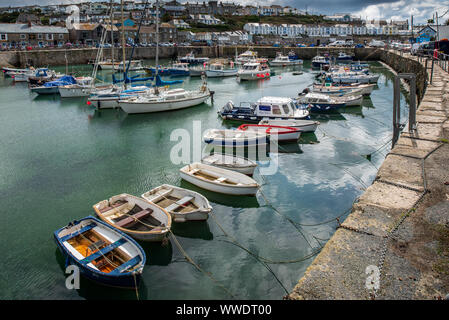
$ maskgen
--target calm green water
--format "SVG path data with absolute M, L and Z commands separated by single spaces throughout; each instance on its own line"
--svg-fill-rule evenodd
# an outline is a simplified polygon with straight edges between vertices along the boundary
M 209 80 L 209 87 L 216 92 L 214 102 L 175 112 L 129 116 L 118 110 L 97 111 L 86 105 L 85 98 L 61 100 L 59 96 L 37 96 L 28 91 L 26 84 L 13 84 L 10 78 L 0 77 L 0 209 L 1 250 L 0 299 L 87 299 L 110 298 L 136 299 L 135 292 L 101 287 L 82 279 L 80 290 L 68 290 L 65 286 L 64 262 L 52 238 L 52 232 L 73 220 L 94 214 L 92 204 L 123 192 L 138 195 L 163 183 L 170 183 L 199 191 L 211 201 L 216 218 L 225 231 L 253 253 L 276 262 L 299 260 L 320 248 L 335 231 L 336 222 L 312 226 L 342 214 L 372 181 L 389 148 L 392 129 L 392 73 L 377 63 L 372 63 L 372 71 L 381 74 L 377 88 L 361 107 L 352 107 L 335 114 L 315 116 L 322 123 L 315 134 L 304 134 L 297 145 L 287 145 L 278 155 L 279 169 L 275 175 L 254 178 L 264 185 L 257 197 L 229 197 L 205 191 L 180 180 L 178 171 L 181 166 L 170 163 L 170 150 L 177 142 L 170 141 L 170 133 L 177 128 L 192 130 L 192 121 L 200 119 L 203 131 L 208 128 L 235 127 L 236 123 L 223 122 L 215 111 L 228 101 L 254 101 L 263 96 L 294 96 L 311 83 L 314 77 L 306 60 L 303 75 L 292 75 L 293 69 L 276 69 L 276 77 L 258 82 L 238 83 L 234 78 Z M 313 259 L 292 263 L 263 264 L 252 255 L 231 243 L 211 217 L 207 222 L 174 224 L 173 231 L 189 256 L 236 297 L 242 299 L 280 299 L 291 290 Z M 142 243 L 148 258 L 139 292 L 140 299 L 231 299 L 225 290 L 186 261 L 174 244 L 167 245 Z M 197 88 L 201 80 L 185 78 L 184 88 Z M 86 75 L 91 72 L 91 66 L 73 66 L 74 70 Z M 267 206 L 264 196 L 280 213 Z M 295 228 L 287 219 L 304 225 Z M 403 110 L 406 115 L 406 101 L 402 96 Z M 374 152 L 370 161 L 363 157 Z

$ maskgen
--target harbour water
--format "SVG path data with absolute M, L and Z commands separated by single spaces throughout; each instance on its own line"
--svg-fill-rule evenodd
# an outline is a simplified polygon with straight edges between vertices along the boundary
M 310 61 L 305 61 L 304 66 L 295 68 L 275 68 L 276 74 L 271 79 L 238 83 L 235 78 L 209 79 L 208 86 L 215 92 L 214 100 L 196 107 L 167 113 L 128 115 L 119 110 L 95 110 L 86 104 L 86 98 L 62 99 L 58 96 L 37 96 L 29 92 L 26 84 L 13 84 L 11 79 L 0 77 L 0 187 L 2 252 L 0 282 L 0 299 L 96 299 L 101 298 L 136 299 L 136 292 L 101 287 L 83 279 L 79 290 L 68 290 L 65 285 L 64 261 L 53 240 L 53 231 L 73 220 L 94 214 L 92 204 L 123 192 L 138 195 L 161 184 L 168 183 L 199 191 L 209 199 L 215 216 L 204 222 L 173 224 L 173 231 L 185 251 L 212 279 L 196 269 L 171 242 L 166 245 L 141 243 L 147 254 L 147 262 L 139 289 L 140 299 L 229 299 L 233 297 L 241 299 L 280 299 L 291 290 L 312 260 L 313 256 L 335 231 L 337 216 L 345 217 L 353 202 L 372 181 L 391 144 L 392 120 L 393 74 L 379 63 L 370 63 L 372 73 L 381 73 L 377 87 L 369 98 L 365 98 L 362 107 L 345 108 L 340 113 L 312 115 L 321 123 L 315 134 L 303 134 L 298 144 L 283 145 L 279 153 L 270 157 L 277 158 L 279 168 L 273 176 L 254 175 L 263 186 L 256 197 L 232 197 L 207 192 L 180 180 L 178 171 L 182 164 L 177 165 L 170 162 L 170 152 L 177 141 L 170 141 L 171 131 L 182 128 L 192 132 L 193 121 L 201 121 L 202 130 L 209 128 L 234 128 L 240 124 L 222 121 L 216 111 L 231 99 L 235 103 L 254 101 L 263 96 L 295 96 L 313 82 L 314 76 L 310 68 Z M 185 83 L 173 87 L 197 88 L 202 80 L 185 78 Z M 79 74 L 90 75 L 91 66 L 72 66 Z M 403 120 L 407 114 L 406 99 L 401 94 Z M 299 69 L 304 70 L 302 75 L 292 74 Z M 100 72 L 100 76 L 106 79 L 110 76 Z M 66 69 L 62 66 L 56 69 L 62 72 Z

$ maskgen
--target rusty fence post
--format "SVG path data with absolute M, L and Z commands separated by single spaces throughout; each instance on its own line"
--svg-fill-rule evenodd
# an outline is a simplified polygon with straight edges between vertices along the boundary
M 409 121 L 408 128 L 410 133 L 416 130 L 416 108 L 417 110 L 416 101 L 416 74 L 410 73 L 402 73 L 395 76 L 394 81 L 393 104 L 393 126 L 392 149 L 398 140 L 401 128 L 400 119 L 400 79 L 405 79 L 409 81 L 409 92 L 410 96 L 409 111 Z

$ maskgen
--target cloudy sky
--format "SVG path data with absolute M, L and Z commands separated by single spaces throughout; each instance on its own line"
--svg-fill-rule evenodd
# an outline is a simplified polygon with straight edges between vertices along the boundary
M 246 4 L 272 4 L 289 5 L 296 8 L 314 13 L 330 14 L 344 12 L 348 12 L 360 16 L 364 19 L 388 19 L 403 20 L 409 18 L 412 14 L 416 23 L 424 23 L 437 12 L 439 16 L 444 15 L 441 20 L 446 21 L 449 17 L 449 13 L 445 14 L 449 7 L 449 0 L 350 0 L 255 0 L 224 0 L 222 1 Z M 12 0 L 0 0 L 0 7 L 38 4 L 71 3 L 79 3 L 79 0 L 15 0 L 12 5 Z M 192 2 L 201 2 L 204 0 L 189 0 Z M 181 0 L 182 3 L 188 0 Z

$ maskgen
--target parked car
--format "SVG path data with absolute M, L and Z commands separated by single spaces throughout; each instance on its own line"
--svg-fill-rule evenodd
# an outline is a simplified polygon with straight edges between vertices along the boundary
M 338 40 L 334 41 L 328 44 L 329 47 L 341 47 L 346 46 L 346 41 L 342 40 Z
M 386 44 L 382 41 L 378 40 L 373 40 L 369 42 L 368 45 L 368 46 L 373 47 L 384 47 L 385 45 Z
M 362 44 L 357 44 L 353 47 L 356 48 L 363 48 L 366 47 Z

